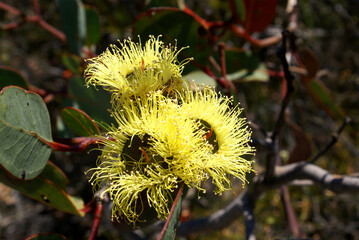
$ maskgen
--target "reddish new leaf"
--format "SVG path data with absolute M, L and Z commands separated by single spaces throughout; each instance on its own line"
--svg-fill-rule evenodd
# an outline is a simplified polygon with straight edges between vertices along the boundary
M 320 63 L 318 59 L 311 49 L 307 48 L 303 48 L 299 53 L 300 58 L 302 63 L 305 67 L 307 71 L 307 75 L 306 75 L 309 80 L 315 77 L 315 76 L 320 69 Z
M 245 9 L 245 19 L 242 23 L 247 33 L 260 32 L 266 29 L 268 26 L 273 20 L 276 12 L 277 0 L 242 0 L 244 1 Z
M 295 138 L 296 144 L 290 155 L 288 162 L 291 163 L 300 161 L 304 161 L 309 159 L 311 155 L 311 147 L 310 142 L 307 137 L 303 130 L 298 125 L 291 121 L 287 118 L 286 121 L 289 127 L 290 127 Z

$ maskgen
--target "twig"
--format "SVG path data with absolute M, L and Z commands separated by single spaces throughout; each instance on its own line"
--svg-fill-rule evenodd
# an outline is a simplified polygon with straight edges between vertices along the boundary
M 273 45 L 277 43 L 282 39 L 282 35 L 280 34 L 276 35 L 263 39 L 256 39 L 250 36 L 246 31 L 235 24 L 232 24 L 230 27 L 231 31 L 238 36 L 244 39 L 257 47 L 264 48 Z
M 158 238 L 158 240 L 161 240 L 163 237 L 166 231 L 170 221 L 172 217 L 175 210 L 177 204 L 181 196 L 183 191 L 184 183 L 182 182 L 180 187 L 178 191 L 174 201 L 170 210 L 170 212 L 168 216 L 160 234 Z
M 101 143 L 101 139 L 97 137 L 76 137 L 78 138 L 65 139 L 57 140 L 60 141 L 68 143 L 66 144 L 54 141 L 50 142 L 47 141 L 42 139 L 41 140 L 51 147 L 53 151 L 62 151 L 77 152 L 81 152 L 85 150 L 88 146 L 93 144 L 93 145 Z M 72 145 L 67 145 L 67 144 L 71 144 Z
M 314 183 L 321 186 L 322 188 L 330 190 L 337 193 L 344 192 L 354 192 L 359 193 L 359 178 L 344 175 L 344 176 L 330 174 L 327 170 L 321 168 L 311 163 L 305 162 L 298 162 L 289 165 L 283 166 L 279 166 L 276 168 L 275 175 L 272 186 L 275 187 L 285 184 L 294 180 L 301 179 L 311 180 Z
M 220 210 L 207 217 L 198 219 L 190 220 L 181 224 L 177 231 L 177 236 L 187 236 L 193 233 L 204 232 L 209 232 L 218 230 L 227 227 L 236 219 L 242 215 L 243 211 L 243 207 L 245 203 L 245 199 L 248 198 L 248 192 L 249 191 L 245 190 L 235 199 L 223 209 Z
M 235 86 L 232 81 L 230 81 L 227 77 L 226 63 L 225 56 L 225 45 L 224 43 L 220 43 L 218 47 L 219 47 L 221 71 L 221 79 L 225 82 L 227 87 L 226 86 L 226 91 L 230 92 L 228 88 L 232 88 L 230 89 L 235 93 L 237 93 L 237 90 Z
M 96 206 L 95 213 L 90 235 L 88 239 L 91 240 L 95 240 L 97 237 L 97 235 L 101 219 L 102 215 L 102 211 L 103 207 L 102 201 L 100 197 L 95 195 L 96 201 Z
M 222 78 L 224 77 L 219 77 L 215 75 L 211 69 L 207 66 L 204 66 L 199 63 L 196 61 L 192 61 L 192 63 L 196 65 L 198 68 L 209 76 L 213 78 L 217 83 L 225 89 L 228 89 L 229 87 L 233 88 L 234 87 L 235 89 L 235 87 L 233 83 L 227 79 Z M 232 86 L 233 84 L 233 87 Z
M 2 25 L 1 27 L 3 30 L 7 30 L 19 27 L 20 26 L 24 23 L 33 22 L 37 24 L 61 40 L 61 41 L 66 42 L 66 38 L 65 34 L 49 24 L 41 18 L 40 7 L 38 1 L 39 0 L 33 0 L 35 15 L 31 16 L 27 16 L 17 9 L 7 4 L 3 3 L 0 2 L 0 8 L 1 8 L 15 15 L 19 16 L 23 16 L 23 19 L 19 22 L 15 22 L 7 24 Z
M 343 121 L 342 125 L 337 129 L 337 131 L 332 134 L 332 138 L 330 142 L 329 142 L 325 148 L 324 148 L 314 156 L 310 162 L 313 163 L 316 161 L 328 151 L 338 140 L 342 131 L 343 131 L 346 125 L 351 122 L 351 119 L 348 117 L 346 117 Z
M 286 216 L 289 227 L 291 231 L 295 237 L 299 238 L 303 237 L 297 217 L 294 211 L 291 203 L 290 194 L 287 186 L 281 186 L 280 189 L 280 193 L 282 202 L 284 206 Z
M 247 197 L 244 202 L 243 210 L 243 214 L 245 222 L 245 226 L 246 238 L 248 240 L 255 240 L 256 238 L 254 234 L 255 225 L 254 212 L 254 205 Z
M 290 33 L 286 31 L 285 30 L 282 34 L 283 36 L 281 45 L 277 52 L 277 55 L 281 62 L 283 67 L 284 75 L 286 81 L 287 87 L 286 95 L 285 96 L 282 103 L 281 108 L 276 124 L 272 137 L 273 139 L 277 137 L 279 134 L 284 125 L 284 114 L 287 107 L 288 106 L 291 95 L 294 91 L 294 89 L 293 82 L 294 78 L 289 69 L 289 65 L 286 58 L 286 54 L 287 50 L 286 46 L 287 42 L 287 35 Z
M 33 0 L 33 4 L 35 13 L 37 16 L 41 16 L 39 3 L 38 0 Z
M 313 164 L 302 161 L 283 166 L 276 166 L 272 181 L 268 183 L 264 181 L 264 174 L 259 175 L 254 178 L 253 184 L 253 188 L 250 194 L 247 189 L 244 191 L 235 199 L 224 208 L 219 210 L 206 218 L 194 219 L 181 224 L 177 232 L 177 236 L 187 236 L 194 233 L 218 231 L 219 230 L 229 226 L 234 221 L 243 214 L 245 203 L 250 196 L 259 197 L 261 193 L 268 190 L 280 187 L 298 179 L 306 180 L 310 180 L 321 188 L 328 189 L 334 192 L 340 193 L 343 192 L 354 193 L 359 193 L 359 178 L 347 176 L 332 175 L 327 171 Z
M 280 111 L 276 121 L 275 127 L 271 136 L 273 153 L 267 156 L 265 177 L 266 181 L 270 181 L 272 176 L 273 176 L 275 164 L 279 162 L 279 135 L 284 125 L 285 121 L 284 117 L 286 109 L 289 103 L 291 96 L 294 91 L 293 81 L 294 79 L 293 75 L 289 72 L 289 65 L 286 58 L 287 47 L 286 49 L 287 41 L 287 36 L 289 32 L 283 30 L 282 37 L 282 43 L 280 47 L 277 52 L 278 57 L 282 64 L 287 87 L 286 93 L 284 98 L 282 102 Z
M 0 8 L 1 8 L 15 15 L 16 15 L 20 16 L 21 14 L 21 12 L 17 9 L 5 3 L 0 2 Z

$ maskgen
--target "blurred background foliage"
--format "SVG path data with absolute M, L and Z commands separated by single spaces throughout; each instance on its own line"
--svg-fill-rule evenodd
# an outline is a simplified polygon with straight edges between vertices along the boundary
M 70 112 L 63 111 L 63 107 L 77 107 L 97 121 L 109 123 L 113 121 L 107 113 L 109 107 L 109 97 L 104 91 L 84 88 L 82 72 L 85 64 L 81 59 L 92 55 L 82 52 L 77 44 L 85 44 L 87 52 L 99 54 L 111 44 L 128 37 L 137 40 L 137 35 L 141 35 L 141 42 L 150 34 L 162 34 L 164 42 L 178 40 L 178 46 L 189 46 L 179 58 L 192 57 L 203 66 L 209 65 L 209 54 L 216 60 L 220 59 L 217 42 L 210 42 L 207 30 L 185 13 L 172 11 L 142 15 L 151 7 L 179 7 L 181 1 L 83 0 L 88 21 L 87 32 L 73 37 L 74 43 L 67 44 L 34 23 L 24 23 L 17 27 L 0 31 L 0 65 L 14 69 L 33 86 L 47 92 L 42 96 L 49 97 L 47 104 L 50 114 L 54 139 L 73 137 L 77 134 L 67 128 L 60 117 Z M 296 161 L 295 148 L 302 148 L 299 157 L 314 155 L 331 140 L 331 134 L 338 128 L 344 115 L 352 118 L 352 124 L 344 131 L 339 141 L 316 163 L 331 173 L 356 175 L 359 170 L 359 140 L 358 136 L 359 122 L 359 27 L 359 0 L 328 0 L 324 1 L 300 0 L 297 6 L 296 46 L 305 70 L 315 79 L 328 102 L 317 101 L 321 92 L 310 87 L 302 77 L 301 70 L 292 68 L 295 76 L 295 92 L 289 106 L 287 124 L 281 136 L 281 155 L 284 164 L 290 161 Z M 261 130 L 272 132 L 282 99 L 282 78 L 275 74 L 280 72 L 281 65 L 276 53 L 280 42 L 266 47 L 259 47 L 245 39 L 237 36 L 230 31 L 210 33 L 220 38 L 227 48 L 226 63 L 228 77 L 236 86 L 237 92 L 234 96 L 241 104 L 248 119 L 260 128 L 254 130 L 254 138 L 263 138 Z M 293 208 L 304 234 L 313 239 L 357 239 L 359 235 L 359 194 L 336 194 L 315 186 L 300 187 L 290 186 L 289 191 Z M 88 214 L 83 218 L 66 214 L 29 199 L 1 184 L 0 189 L 0 239 L 20 239 L 41 232 L 61 233 L 70 239 L 86 239 L 91 228 L 92 215 Z M 285 239 L 294 235 L 289 229 L 279 190 L 272 190 L 262 194 L 255 205 L 257 239 Z M 63 152 L 53 152 L 50 159 L 63 170 L 70 180 L 67 190 L 69 194 L 81 196 L 86 204 L 92 197 L 92 191 L 83 172 L 95 165 L 97 151 L 91 151 L 87 154 Z M 225 1 L 209 0 L 185 1 L 188 8 L 208 21 L 229 21 L 231 16 L 230 5 Z M 225 206 L 242 190 L 241 183 L 236 183 L 234 193 L 228 192 L 221 198 L 208 194 L 192 204 L 189 218 L 206 216 Z M 269 26 L 259 31 L 253 31 L 252 37 L 260 39 L 280 34 L 292 21 L 286 10 L 288 1 L 279 0 Z M 61 13 L 69 9 L 61 9 L 55 1 L 39 1 L 42 19 L 61 31 L 66 31 Z M 192 235 L 189 239 L 244 239 L 244 225 L 241 218 L 220 232 Z M 185 67 L 184 75 L 198 82 L 215 85 L 216 81 L 199 71 L 198 65 L 191 63 Z M 109 216 L 103 216 L 98 239 L 126 239 L 109 223 Z M 33 1 L 0 0 L 27 15 L 34 14 Z M 1 9 L 0 22 L 3 26 L 22 19 L 17 16 Z M 258 149 L 255 167 L 258 172 L 263 171 L 265 153 Z M 239 8 L 239 19 L 245 19 L 245 11 Z M 220 72 L 214 68 L 213 72 L 218 76 Z M 218 90 L 227 90 L 222 86 L 218 86 Z M 292 65 L 299 65 L 293 60 Z

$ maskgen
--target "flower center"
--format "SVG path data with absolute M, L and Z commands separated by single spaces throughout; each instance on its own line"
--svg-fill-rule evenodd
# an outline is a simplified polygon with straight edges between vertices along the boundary
M 219 147 L 217 136 L 214 130 L 209 123 L 201 119 L 197 119 L 200 123 L 200 127 L 198 130 L 198 131 L 202 131 L 204 134 L 204 140 L 205 140 L 213 147 L 212 149 L 212 153 L 216 153 L 218 151 Z
M 162 157 L 155 153 L 155 149 L 152 145 L 150 140 L 151 136 L 149 134 L 145 134 L 142 136 L 138 135 L 134 135 L 127 140 L 124 146 L 121 154 L 121 158 L 126 162 L 126 169 L 131 171 L 132 170 L 142 170 L 146 167 L 144 166 L 155 163 L 161 164 L 160 165 L 165 168 L 169 168 L 167 164 Z

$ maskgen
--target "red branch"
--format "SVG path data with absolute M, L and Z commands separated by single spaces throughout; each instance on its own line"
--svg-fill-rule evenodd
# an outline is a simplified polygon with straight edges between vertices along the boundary
M 94 218 L 93 223 L 91 230 L 90 236 L 89 236 L 88 240 L 95 240 L 97 237 L 97 235 L 101 219 L 102 215 L 103 204 L 102 203 L 101 199 L 97 198 L 99 199 L 96 199 L 96 206 Z
M 175 199 L 173 203 L 169 214 L 166 221 L 158 238 L 158 240 L 162 240 L 163 237 L 166 231 L 172 216 L 176 207 L 177 203 L 179 200 L 183 191 L 184 183 L 182 182 Z
M 256 46 L 259 47 L 263 48 L 266 47 L 273 45 L 277 43 L 282 39 L 282 35 L 280 34 L 276 35 L 263 39 L 256 39 L 252 37 L 242 28 L 235 24 L 233 24 L 230 26 L 233 33 L 242 38 L 246 40 Z
M 20 16 L 24 16 L 22 20 L 19 22 L 15 22 L 3 25 L 1 29 L 6 30 L 16 28 L 20 26 L 24 23 L 34 22 L 58 38 L 62 41 L 66 42 L 66 37 L 64 33 L 55 28 L 42 19 L 41 15 L 40 14 L 40 9 L 39 5 L 38 0 L 33 0 L 35 15 L 29 16 L 27 16 L 17 9 L 9 5 L 0 2 L 0 8 L 1 8 L 15 15 Z
M 97 144 L 101 141 L 100 138 L 96 137 L 76 137 L 78 138 L 65 139 L 57 140 L 62 142 L 64 142 L 63 143 L 52 141 L 54 142 L 48 142 L 44 140 L 43 141 L 52 148 L 53 151 L 62 151 L 77 152 L 81 152 L 85 150 L 89 145 L 93 144 Z
M 7 4 L 0 2 L 0 8 L 1 8 L 15 15 L 20 16 L 21 14 L 21 12 L 17 9 Z

